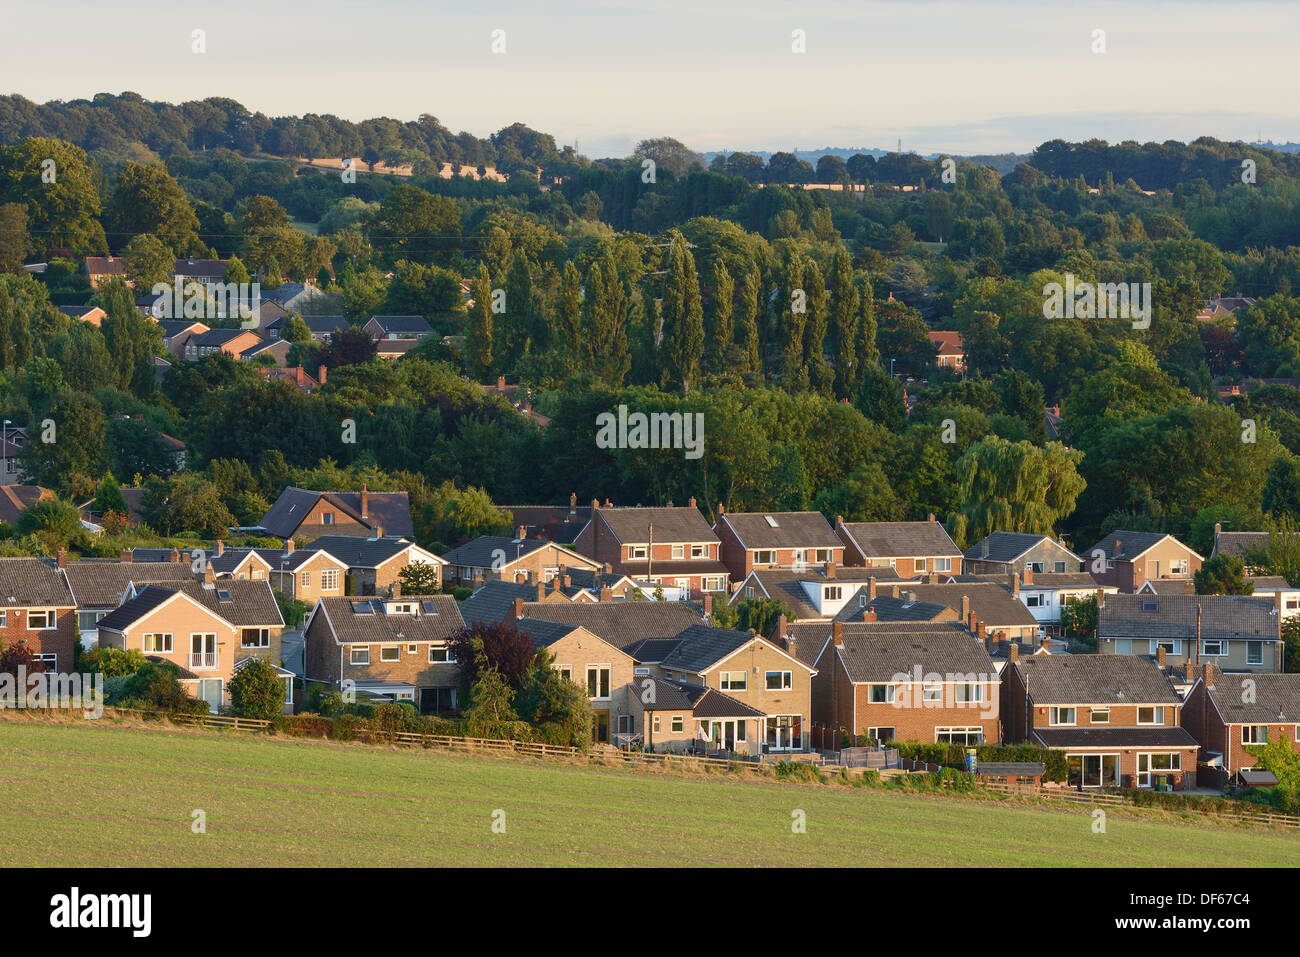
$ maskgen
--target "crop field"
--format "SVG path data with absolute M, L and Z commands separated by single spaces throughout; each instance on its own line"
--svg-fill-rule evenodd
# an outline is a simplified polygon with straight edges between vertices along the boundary
M 12 718 L 0 721 L 7 799 L 0 815 L 0 866 L 425 866 L 620 865 L 1115 866 L 1298 865 L 1300 836 L 1267 829 L 1196 823 L 1111 811 L 1104 834 L 1094 833 L 1090 807 L 1049 808 L 883 790 L 798 784 L 720 775 L 681 775 L 525 759 L 267 737 L 240 733 Z M 807 822 L 804 834 L 791 827 L 799 818 Z

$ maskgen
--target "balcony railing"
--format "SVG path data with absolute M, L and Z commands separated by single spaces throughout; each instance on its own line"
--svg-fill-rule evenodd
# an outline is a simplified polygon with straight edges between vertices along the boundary
M 196 669 L 208 669 L 217 667 L 217 654 L 213 652 L 205 653 L 191 653 L 190 660 L 190 667 Z

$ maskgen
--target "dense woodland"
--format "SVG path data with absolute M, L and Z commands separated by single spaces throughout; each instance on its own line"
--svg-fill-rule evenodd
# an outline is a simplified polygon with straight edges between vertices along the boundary
M 148 528 L 160 535 L 216 535 L 229 525 L 255 523 L 284 485 L 410 489 L 423 542 L 439 547 L 510 523 L 493 505 L 608 499 L 621 504 L 698 501 L 703 509 L 817 509 L 855 521 L 942 517 L 961 545 L 995 529 L 1054 532 L 1081 549 L 1112 528 L 1171 530 L 1207 554 L 1209 528 L 1269 528 L 1300 513 L 1300 388 L 1300 292 L 1300 157 L 1233 143 L 1046 143 L 1010 172 L 907 155 L 824 157 L 814 167 L 792 155 L 703 157 L 671 138 L 647 140 L 627 159 L 593 161 L 518 123 L 486 139 L 449 132 L 431 117 L 351 123 L 327 116 L 268 118 L 222 98 L 170 106 L 125 94 L 50 105 L 0 98 L 0 414 L 37 435 L 47 419 L 57 424 L 57 442 L 30 441 L 22 455 L 33 481 L 113 514 L 121 486 L 146 486 Z M 81 259 L 108 253 L 128 256 L 137 288 L 167 279 L 174 256 L 234 256 L 228 278 L 316 282 L 329 293 L 310 308 L 363 322 L 372 314 L 424 314 L 439 334 L 396 363 L 377 360 L 358 335 L 323 349 L 299 340 L 290 361 L 331 367 L 326 386 L 308 395 L 222 356 L 181 364 L 157 382 L 151 362 L 162 340 L 121 281 L 92 292 Z M 596 416 L 622 403 L 635 410 L 705 413 L 705 454 L 595 448 Z M 1044 286 L 1074 281 L 1151 283 L 1155 305 L 1149 330 L 1112 318 L 1044 319 Z M 85 551 L 116 549 L 125 532 L 87 540 L 61 507 L 45 506 L 6 533 L 11 550 L 46 550 L 68 540 Z M 929 330 L 960 330 L 970 368 L 963 378 L 935 366 Z M 476 386 L 502 376 L 525 387 L 546 428 Z M 1207 298 L 1238 293 L 1259 301 L 1221 322 L 1195 320 Z M 355 183 L 292 158 L 361 158 Z M 1215 386 L 1254 378 L 1281 379 L 1227 406 Z M 92 302 L 109 313 L 100 329 L 70 319 L 55 307 Z M 438 176 L 439 164 L 500 169 L 509 182 Z M 178 473 L 162 434 L 187 443 L 187 469 Z M 1061 441 L 1048 441 L 1043 408 L 1060 405 Z M 377 161 L 412 164 L 409 178 L 366 172 Z M 43 278 L 21 270 L 33 260 L 50 263 Z M 356 421 L 356 442 L 343 441 L 345 419 Z

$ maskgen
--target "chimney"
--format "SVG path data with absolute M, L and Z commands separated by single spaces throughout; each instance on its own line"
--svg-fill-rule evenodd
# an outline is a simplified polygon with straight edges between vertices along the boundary
M 836 576 L 836 571 L 834 561 L 829 561 L 824 564 L 824 577 L 827 579 L 834 579 Z
M 593 510 L 597 510 L 601 507 L 598 499 L 593 498 L 591 502 L 591 507 Z
M 864 612 L 863 619 L 864 622 L 877 622 L 877 613 L 875 609 L 870 607 Z
M 60 546 L 57 553 L 57 566 L 62 569 L 66 568 L 66 547 Z
M 577 498 L 576 493 L 571 493 L 569 498 L 570 512 L 572 515 L 576 510 Z
M 526 539 L 526 526 L 520 524 L 517 528 L 517 539 L 521 540 Z
M 1156 661 L 1158 665 L 1162 669 L 1166 667 L 1166 662 L 1167 654 L 1164 646 L 1160 645 L 1157 649 Z
M 843 647 L 843 627 L 842 623 L 837 621 L 833 623 L 832 630 L 834 645 L 837 647 Z
M 783 641 L 787 636 L 787 620 L 786 615 L 782 614 L 778 616 L 776 628 L 776 636 Z
M 697 500 L 693 495 L 689 500 L 689 505 L 692 509 L 697 507 Z
M 986 633 L 985 623 L 976 616 L 976 631 L 975 633 L 977 637 Z
M 1190 683 L 1193 679 L 1195 670 L 1191 657 L 1186 657 L 1184 664 L 1184 677 L 1186 681 Z
M 611 589 L 607 586 L 602 585 L 599 592 L 599 601 L 604 602 L 612 601 L 613 596 Z
M 711 617 L 713 608 L 713 593 L 705 592 L 703 599 L 703 612 L 706 617 Z M 602 590 L 606 591 L 609 589 L 604 589 Z
M 1114 543 L 1112 555 L 1118 558 L 1122 553 L 1122 540 L 1117 538 Z
M 503 375 L 499 375 L 497 378 L 497 390 L 504 390 L 506 386 L 506 377 Z
M 373 528 L 373 539 L 380 539 L 384 537 L 384 530 L 382 525 L 375 525 Z
M 368 488 L 366 483 L 363 484 L 360 496 L 361 516 L 363 520 L 368 520 Z
M 842 515 L 836 515 L 836 526 L 839 527 L 844 525 L 844 520 Z
M 522 597 L 516 597 L 513 601 L 511 611 L 508 620 L 517 620 L 523 618 L 523 607 L 524 603 Z
M 1008 643 L 1008 660 L 1009 664 L 1014 664 L 1018 661 L 1019 653 L 1019 643 L 1013 641 Z
M 936 519 L 935 513 L 929 513 L 928 520 L 931 523 L 935 523 Z
M 218 558 L 224 554 L 224 544 L 223 540 L 217 539 L 215 542 L 215 554 Z
M 725 505 L 719 501 L 716 508 L 717 515 L 720 519 L 724 515 L 725 511 Z
M 323 364 L 319 366 L 318 373 L 318 382 L 322 385 L 326 384 L 327 374 L 327 367 Z
M 563 588 L 567 590 L 572 587 L 571 580 L 571 576 L 566 572 L 562 577 Z
M 284 555 L 292 555 L 295 548 L 294 540 L 291 537 L 284 540 Z
M 896 599 L 900 597 L 900 589 L 898 583 L 892 583 L 890 587 L 891 597 Z
M 936 585 L 940 583 L 940 575 L 936 572 L 930 572 L 926 578 L 927 584 Z
M 970 600 L 968 595 L 962 595 L 960 606 L 961 620 L 964 622 L 969 622 L 973 623 L 971 617 Z
M 123 549 L 120 554 L 119 558 L 120 562 L 129 563 L 133 561 L 133 552 L 129 549 Z
M 1096 592 L 1096 602 L 1099 610 L 1104 605 L 1105 595 L 1106 594 L 1104 588 L 1098 588 Z
M 797 657 L 797 640 L 795 636 L 791 635 L 786 639 L 786 651 L 793 657 Z
M 174 562 L 180 562 L 180 553 L 174 546 L 169 553 L 169 561 Z
M 1207 688 L 1214 688 L 1214 664 L 1206 661 L 1203 665 L 1203 681 Z
M 204 564 L 203 581 L 206 586 L 212 586 L 215 581 L 215 573 L 213 568 L 211 562 L 205 562 Z
M 603 570 L 606 575 L 613 575 L 613 569 L 612 564 L 607 562 L 603 565 Z
M 977 614 L 972 611 L 967 611 L 963 617 L 963 621 L 970 632 L 978 638 L 979 637 L 978 620 Z M 968 609 L 969 599 L 963 595 L 963 607 Z
M 912 604 L 917 601 L 917 594 L 913 591 L 909 590 L 906 594 L 907 603 Z
M 1051 651 L 1050 638 L 1044 635 L 1040 642 L 1040 648 L 1045 652 L 1050 654 Z
M 1220 522 L 1216 522 L 1214 526 L 1214 533 L 1216 542 L 1222 531 L 1222 527 Z
M 1020 582 L 1019 575 L 1015 572 L 1009 572 L 1009 580 L 1013 597 L 1018 599 L 1020 596 Z
M 400 580 L 395 580 L 390 587 L 390 597 L 395 598 L 401 597 L 401 585 Z
M 868 601 L 874 601 L 877 596 L 877 579 L 872 575 L 868 580 Z
M 1027 585 L 1033 585 L 1034 581 L 1033 576 L 1033 571 L 1031 567 L 1026 567 L 1023 572 L 1023 583 Z

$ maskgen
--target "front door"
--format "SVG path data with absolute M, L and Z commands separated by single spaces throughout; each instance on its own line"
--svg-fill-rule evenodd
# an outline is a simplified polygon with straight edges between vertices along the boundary
M 592 739 L 594 743 L 608 743 L 609 739 L 609 710 L 593 711 L 594 720 L 593 725 Z
M 689 600 L 691 591 L 689 578 L 678 578 L 676 581 L 676 586 L 679 590 L 679 599 L 683 601 Z
M 209 705 L 210 713 L 217 713 L 222 703 L 223 695 L 223 684 L 222 679 L 201 679 L 198 683 L 198 697 Z

